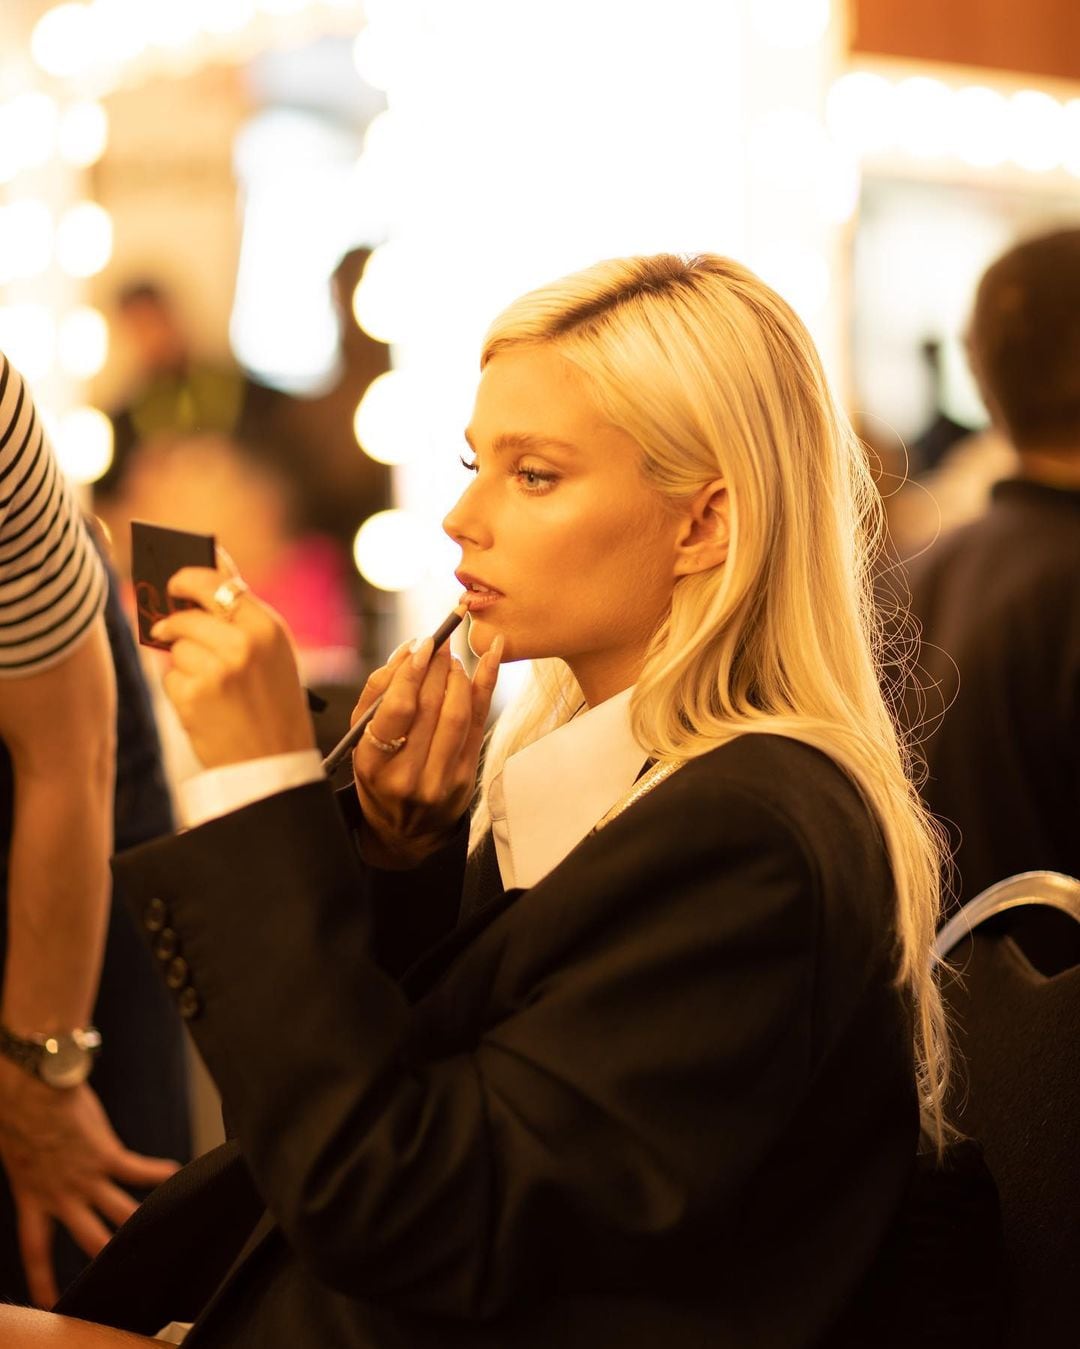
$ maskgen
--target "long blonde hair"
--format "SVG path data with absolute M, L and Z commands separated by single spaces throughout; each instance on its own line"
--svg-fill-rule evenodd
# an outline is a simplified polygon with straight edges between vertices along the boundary
M 670 612 L 651 642 L 630 706 L 635 736 L 657 761 L 685 761 L 748 732 L 785 735 L 821 749 L 850 775 L 878 821 L 891 862 L 896 900 L 897 980 L 910 991 L 915 1011 L 915 1051 L 924 1131 L 940 1151 L 947 1134 L 942 1104 L 948 1073 L 947 1036 L 929 954 L 939 915 L 942 859 L 939 837 L 915 790 L 908 753 L 882 696 L 883 639 L 872 596 L 871 563 L 882 531 L 880 502 L 861 445 L 833 398 L 812 340 L 790 307 L 748 270 L 724 257 L 663 255 L 609 260 L 524 295 L 497 317 L 484 342 L 482 365 L 512 346 L 548 343 L 579 370 L 603 416 L 638 442 L 645 477 L 666 499 L 684 500 L 721 475 L 727 482 L 732 540 L 725 565 L 675 582 Z M 491 734 L 472 828 L 475 841 L 488 825 L 487 788 L 509 755 L 569 719 L 583 697 L 564 661 L 534 661 L 532 681 Z

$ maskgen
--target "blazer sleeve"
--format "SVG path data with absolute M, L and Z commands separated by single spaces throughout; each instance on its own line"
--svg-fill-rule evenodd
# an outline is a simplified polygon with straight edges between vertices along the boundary
M 508 936 L 491 1000 L 501 1010 L 465 1049 L 434 1059 L 416 1052 L 411 1008 L 371 956 L 372 916 L 362 867 L 324 785 L 305 786 L 117 859 L 117 886 L 138 915 L 168 920 L 183 945 L 191 1030 L 220 1088 L 256 1184 L 294 1251 L 325 1283 L 356 1297 L 403 1303 L 415 1311 L 471 1318 L 491 1316 L 530 1291 L 631 1290 L 696 1253 L 704 1222 L 711 1246 L 738 1212 L 747 1182 L 789 1120 L 814 1070 L 812 1008 L 821 905 L 813 861 L 790 823 L 748 793 L 690 781 L 687 769 L 586 842 L 504 919 L 528 923 L 521 941 Z
M 363 892 L 371 914 L 371 951 L 376 964 L 392 976 L 399 979 L 420 956 L 453 930 L 458 920 L 468 850 L 469 818 L 466 814 L 445 846 L 413 869 L 394 871 L 367 866 L 362 866 Z M 334 797 L 356 848 L 362 823 L 362 812 L 352 785 L 338 790 Z

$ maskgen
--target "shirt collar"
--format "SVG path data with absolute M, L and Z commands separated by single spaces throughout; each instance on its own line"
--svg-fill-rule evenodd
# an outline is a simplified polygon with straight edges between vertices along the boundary
M 629 711 L 633 689 L 627 689 L 561 726 L 510 757 L 488 788 L 495 846 L 504 889 L 530 888 L 553 870 L 632 786 L 648 756 L 632 735 Z

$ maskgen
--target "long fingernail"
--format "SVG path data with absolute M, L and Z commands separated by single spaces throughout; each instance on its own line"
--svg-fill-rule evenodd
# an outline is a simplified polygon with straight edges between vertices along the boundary
M 426 637 L 412 648 L 411 662 L 414 669 L 418 671 L 424 669 L 430 659 L 433 649 L 433 641 L 431 637 Z
M 498 634 L 494 639 L 490 648 L 494 662 L 498 662 L 501 660 L 505 644 L 505 640 L 502 634 Z

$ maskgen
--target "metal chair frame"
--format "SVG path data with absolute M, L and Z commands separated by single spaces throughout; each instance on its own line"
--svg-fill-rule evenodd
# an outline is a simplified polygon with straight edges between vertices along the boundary
M 961 908 L 939 931 L 934 946 L 935 962 L 944 960 L 958 943 L 973 932 L 978 925 L 992 917 L 1014 908 L 1036 905 L 1054 908 L 1067 914 L 1080 923 L 1080 879 L 1052 871 L 1029 871 L 1009 877 L 986 888 Z

